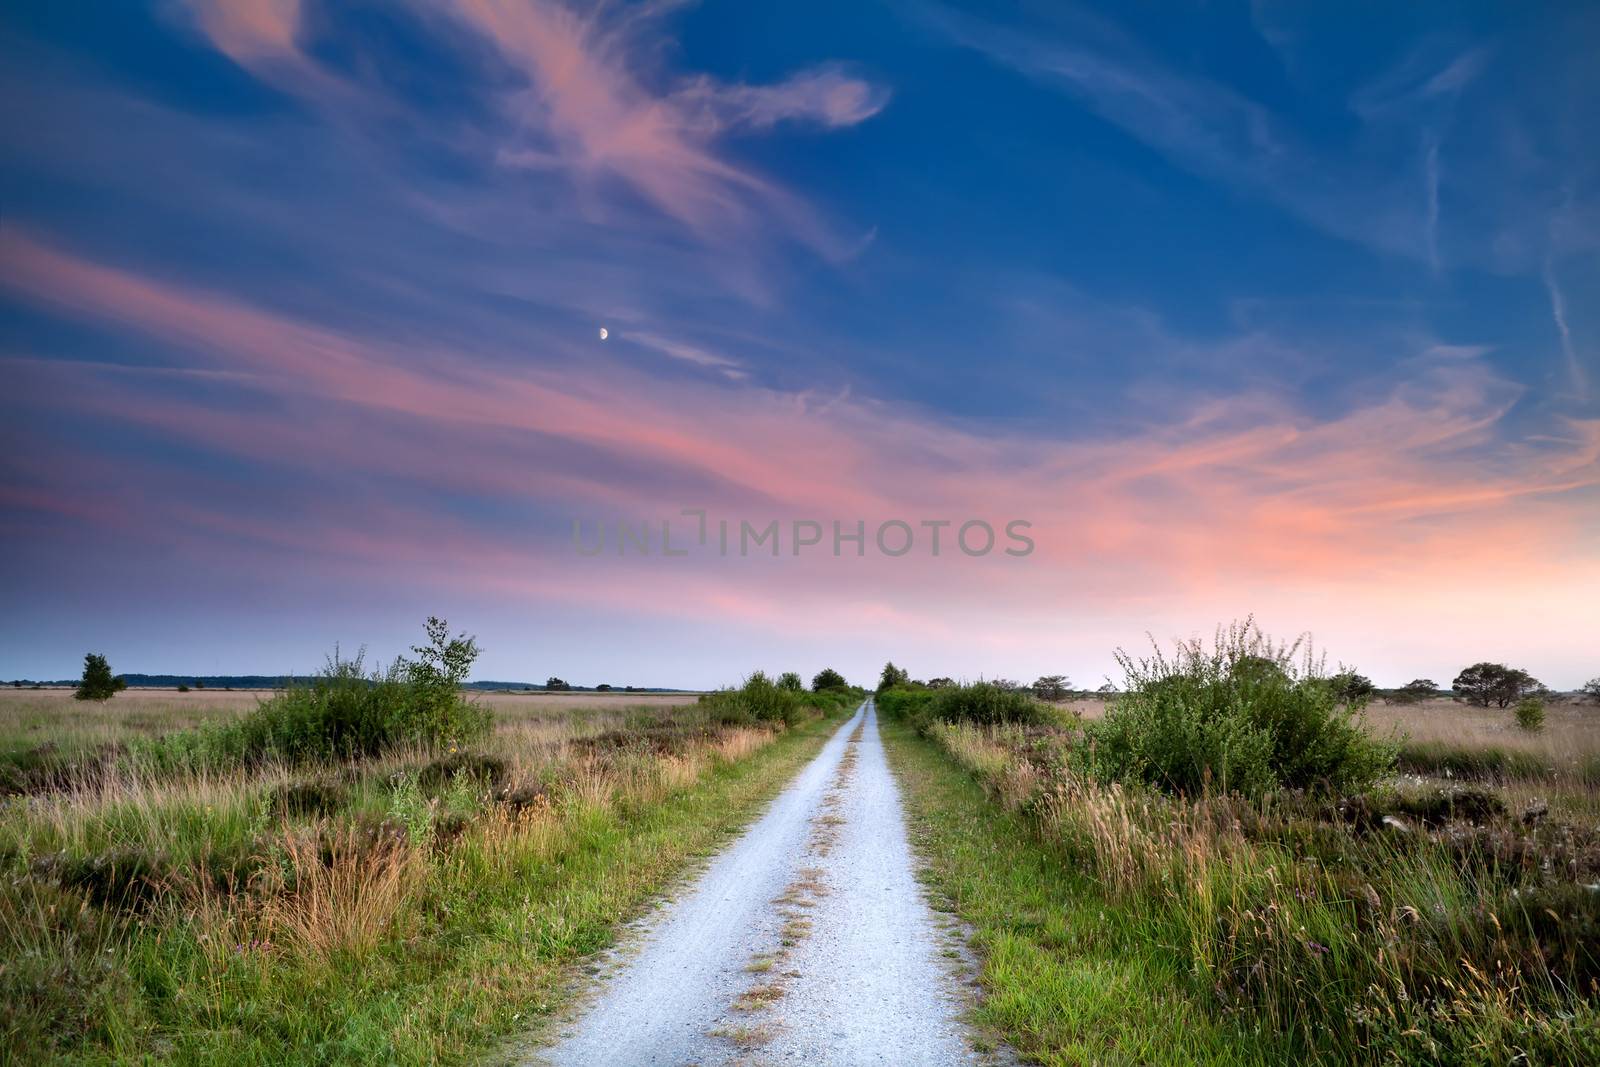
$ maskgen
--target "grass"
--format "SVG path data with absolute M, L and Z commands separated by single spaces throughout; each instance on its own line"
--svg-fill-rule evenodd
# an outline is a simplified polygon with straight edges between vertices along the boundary
M 1078 777 L 1068 731 L 927 723 L 920 742 L 906 723 L 885 723 L 891 755 L 902 775 L 936 888 L 975 929 L 988 996 L 978 1018 L 1043 1062 L 1121 1061 L 1508 1062 L 1575 1065 L 1600 1057 L 1600 896 L 1585 886 L 1600 879 L 1600 837 L 1593 828 L 1540 816 L 1527 823 L 1492 793 L 1384 788 L 1341 800 L 1283 791 L 1253 801 L 1212 795 L 1183 799 Z
M 620 703 L 601 707 L 540 709 L 502 722 L 480 750 L 466 755 L 404 746 L 375 757 L 334 762 L 159 770 L 118 754 L 94 780 L 54 782 L 0 806 L 0 1061 L 228 1063 L 461 1063 L 533 1028 L 563 1001 L 574 962 L 610 943 L 617 925 L 740 827 L 822 745 L 829 722 L 814 711 L 795 724 L 726 725 L 700 708 L 629 707 Z M 113 699 L 88 734 L 62 723 L 56 743 L 119 747 Z M 50 730 L 36 721 L 25 729 L 31 742 Z M 13 740 L 10 753 L 37 751 Z
M 974 1012 L 974 1023 L 1000 1035 L 1025 1056 L 1042 1064 L 1267 1064 L 1281 1062 L 1271 1038 L 1212 1017 L 1203 998 L 1192 993 L 1175 956 L 1156 950 L 1147 929 L 1119 921 L 1096 883 L 1041 835 L 1026 817 L 991 804 L 978 780 L 904 723 L 885 717 L 880 722 L 888 757 L 902 787 L 914 841 L 927 864 L 925 876 L 936 905 L 955 913 L 972 928 L 972 942 L 982 960 L 983 999 Z

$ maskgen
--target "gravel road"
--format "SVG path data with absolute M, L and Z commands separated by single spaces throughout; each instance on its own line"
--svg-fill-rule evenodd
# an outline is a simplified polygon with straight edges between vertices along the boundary
M 972 1050 L 959 1017 L 966 1003 L 944 956 L 954 942 L 929 911 L 916 880 L 896 784 L 885 760 L 871 701 L 860 708 L 750 829 L 715 860 L 688 889 L 642 924 L 637 936 L 615 954 L 595 993 L 564 1032 L 530 1062 L 555 1066 L 630 1065 L 806 1064 L 810 1067 L 880 1064 L 956 1065 L 986 1062 Z

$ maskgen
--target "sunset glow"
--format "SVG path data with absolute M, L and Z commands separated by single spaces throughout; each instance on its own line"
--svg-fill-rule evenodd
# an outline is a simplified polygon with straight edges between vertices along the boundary
M 916 674 L 1065 675 L 1091 687 L 1113 673 L 1112 649 L 1192 635 L 1252 613 L 1269 633 L 1312 632 L 1319 648 L 1390 686 L 1483 659 L 1517 663 L 1558 689 L 1600 672 L 1600 80 L 1591 64 L 1600 24 L 1584 6 L 1462 11 L 1426 33 L 1397 9 L 1325 52 L 1293 6 L 1229 4 L 1227 33 L 1165 6 L 1128 19 L 1041 4 L 1000 20 L 977 5 L 849 5 L 813 22 L 800 5 L 600 6 L 482 0 L 353 7 L 296 0 L 198 0 L 73 14 L 36 4 L 4 15 L 5 143 L 0 172 L 0 373 L 8 403 L 0 484 L 7 622 L 0 677 L 71 678 L 90 647 L 124 670 L 289 673 L 312 668 L 337 641 L 393 656 L 432 613 L 479 635 L 478 677 L 691 687 L 725 684 L 752 664 L 869 680 L 890 657 Z M 574 524 L 664 523 L 689 551 L 574 551 Z M 783 532 L 777 551 L 706 551 L 686 511 Z M 974 519 L 998 533 L 988 554 L 960 552 L 956 530 Z M 916 535 L 905 554 L 881 552 L 873 533 L 894 520 Z M 832 523 L 865 529 L 865 551 L 833 553 Z M 827 532 L 816 552 L 793 549 L 797 519 Z M 1026 521 L 1031 552 L 1006 555 L 1011 521 Z

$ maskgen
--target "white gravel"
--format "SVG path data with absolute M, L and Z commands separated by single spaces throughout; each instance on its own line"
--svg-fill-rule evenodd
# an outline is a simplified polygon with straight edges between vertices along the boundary
M 953 1065 L 985 1062 L 971 1047 L 959 1017 L 966 1003 L 943 955 L 953 942 L 935 922 L 916 880 L 897 788 L 884 757 L 870 700 L 833 737 L 757 823 L 716 859 L 691 887 L 644 924 L 636 940 L 613 956 L 613 970 L 574 1022 L 530 1062 L 555 1066 L 805 1063 L 813 1067 L 871 1064 Z M 753 973 L 750 964 L 770 960 L 770 969 Z

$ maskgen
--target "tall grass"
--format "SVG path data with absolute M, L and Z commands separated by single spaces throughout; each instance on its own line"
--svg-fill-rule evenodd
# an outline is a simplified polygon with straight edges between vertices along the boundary
M 1293 1037 L 1306 1051 L 1338 1059 L 1392 1058 L 1409 1061 L 1588 1063 L 1600 1049 L 1600 895 L 1583 885 L 1600 877 L 1600 836 L 1571 827 L 1524 827 L 1511 818 L 1492 815 L 1482 826 L 1454 820 L 1434 831 L 1416 819 L 1383 816 L 1406 806 L 1383 794 L 1334 805 L 1291 794 L 1250 801 L 1237 796 L 1170 797 L 1141 787 L 1110 786 L 1075 773 L 1064 755 L 1021 746 L 1014 730 L 939 724 L 926 735 L 981 779 L 998 802 L 1033 819 L 1039 831 L 1095 877 L 1118 922 L 1148 929 L 1150 944 L 1168 947 L 1220 1010 Z
M 1184 645 L 1174 657 L 1128 660 L 1125 690 L 1100 722 L 1054 728 L 948 720 L 929 714 L 932 696 L 880 697 L 881 708 L 920 724 L 920 731 L 978 779 L 996 802 L 1026 819 L 1070 867 L 1087 872 L 1097 884 L 1109 923 L 1139 931 L 1138 952 L 1170 959 L 1217 1012 L 1286 1039 L 1306 1057 L 1332 1061 L 1585 1063 L 1600 1057 L 1600 891 L 1600 828 L 1553 820 L 1538 806 L 1524 818 L 1491 794 L 1435 789 L 1419 793 L 1377 784 L 1397 746 L 1373 739 L 1299 646 L 1275 646 L 1238 627 L 1222 632 L 1215 648 Z M 1483 760 L 1502 769 L 1515 758 L 1491 753 Z
M 439 1062 L 463 1059 L 497 1034 L 527 1026 L 556 995 L 563 966 L 604 943 L 615 922 L 736 822 L 820 740 L 821 712 L 808 700 L 793 717 L 729 724 L 716 706 L 568 708 L 518 715 L 472 742 L 454 685 L 431 685 L 402 667 L 373 677 L 354 661 L 237 719 L 159 739 L 115 738 L 96 773 L 25 778 L 26 793 L 0 802 L 0 1061 L 136 1061 L 147 1055 L 173 1062 Z

